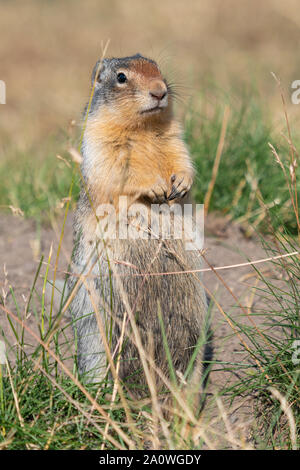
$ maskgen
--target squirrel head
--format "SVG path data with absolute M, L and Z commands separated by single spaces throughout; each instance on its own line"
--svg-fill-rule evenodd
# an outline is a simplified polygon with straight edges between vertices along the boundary
M 110 122 L 122 127 L 138 127 L 149 124 L 159 124 L 169 120 L 172 112 L 171 94 L 171 90 L 156 63 L 152 60 L 137 54 L 130 57 L 105 59 L 96 63 L 92 75 L 92 87 L 94 87 L 94 93 L 89 112 L 90 118 L 110 120 Z

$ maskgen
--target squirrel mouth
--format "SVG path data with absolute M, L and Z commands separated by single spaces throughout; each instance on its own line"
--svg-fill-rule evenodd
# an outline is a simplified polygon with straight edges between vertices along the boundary
M 159 106 L 154 106 L 156 107 L 149 108 L 141 111 L 141 114 L 152 114 L 162 111 L 163 108 Z

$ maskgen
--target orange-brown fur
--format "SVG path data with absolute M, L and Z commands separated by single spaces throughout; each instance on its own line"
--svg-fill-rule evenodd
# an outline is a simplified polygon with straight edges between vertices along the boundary
M 159 128 L 149 129 L 142 126 L 136 129 L 125 127 L 114 126 L 110 123 L 109 114 L 102 110 L 100 116 L 88 124 L 86 131 L 86 138 L 94 142 L 93 151 L 97 151 L 97 143 L 99 143 L 99 157 L 94 160 L 91 169 L 90 188 L 95 204 L 114 201 L 121 195 L 126 195 L 134 200 L 138 199 L 149 189 L 154 186 L 159 176 L 167 182 L 171 190 L 171 175 L 183 174 L 191 182 L 193 175 L 193 169 L 185 147 L 180 137 L 180 127 L 174 122 L 159 123 Z M 130 121 L 130 116 L 128 112 L 126 120 Z
M 95 205 L 107 202 L 115 202 L 121 194 L 127 196 L 133 201 L 138 199 L 157 183 L 159 176 L 171 190 L 171 178 L 173 174 L 183 176 L 191 185 L 194 173 L 190 158 L 181 137 L 181 128 L 172 115 L 172 101 L 170 96 L 168 106 L 158 115 L 142 117 L 139 113 L 141 105 L 140 101 L 132 98 L 128 87 L 120 92 L 113 104 L 103 106 L 88 120 L 85 135 L 85 139 L 93 156 L 91 165 L 89 169 L 89 186 Z M 136 88 L 147 94 L 153 83 L 156 87 L 162 80 L 161 72 L 151 63 L 138 60 L 133 61 L 126 73 Z

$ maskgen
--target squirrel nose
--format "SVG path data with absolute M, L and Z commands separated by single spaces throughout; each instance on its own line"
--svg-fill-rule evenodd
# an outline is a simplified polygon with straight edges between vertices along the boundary
M 166 96 L 167 92 L 167 88 L 164 82 L 160 80 L 156 80 L 151 82 L 150 87 L 149 93 L 151 97 L 156 98 L 159 100 L 161 100 Z

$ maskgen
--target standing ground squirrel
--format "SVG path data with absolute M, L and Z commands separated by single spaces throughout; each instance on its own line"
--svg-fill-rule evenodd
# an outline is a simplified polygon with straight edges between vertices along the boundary
M 157 389 L 162 390 L 163 376 L 170 377 L 170 364 L 166 350 L 169 349 L 175 374 L 183 378 L 193 355 L 192 380 L 197 390 L 201 391 L 205 367 L 203 360 L 207 357 L 206 335 L 209 330 L 206 326 L 207 302 L 199 273 L 152 275 L 146 273 L 171 273 L 199 269 L 202 258 L 198 251 L 186 251 L 183 240 L 163 237 L 122 239 L 109 235 L 109 229 L 102 224 L 103 233 L 99 236 L 98 207 L 111 205 L 120 213 L 119 198 L 126 196 L 128 207 L 137 202 L 149 212 L 152 203 L 173 205 L 187 194 L 192 184 L 194 172 L 192 163 L 182 137 L 181 128 L 172 115 L 172 88 L 163 77 L 156 63 L 138 54 L 131 57 L 106 59 L 96 64 L 92 74 L 93 98 L 85 113 L 87 117 L 82 146 L 83 161 L 82 166 L 83 183 L 74 222 L 74 245 L 72 274 L 69 279 L 69 290 L 76 289 L 71 306 L 77 343 L 79 372 L 89 381 L 100 382 L 106 376 L 107 358 L 103 336 L 104 329 L 110 351 L 120 353 L 120 338 L 122 337 L 119 377 L 134 393 L 142 394 L 147 382 L 143 366 L 146 362 Z M 140 357 L 140 344 L 146 353 Z

